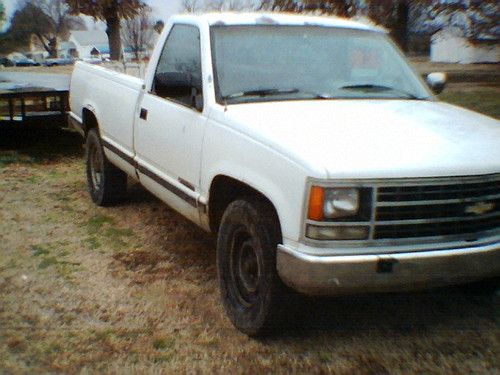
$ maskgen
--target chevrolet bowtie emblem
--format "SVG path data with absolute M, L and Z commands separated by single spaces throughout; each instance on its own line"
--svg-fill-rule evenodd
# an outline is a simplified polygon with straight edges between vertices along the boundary
M 477 215 L 481 215 L 487 213 L 491 211 L 495 208 L 495 204 L 492 202 L 479 202 L 472 205 L 466 207 L 465 212 L 466 213 Z

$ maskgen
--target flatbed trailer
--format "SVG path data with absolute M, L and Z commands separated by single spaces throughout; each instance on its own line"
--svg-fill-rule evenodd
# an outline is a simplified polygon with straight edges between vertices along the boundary
M 67 126 L 67 113 L 69 109 L 68 99 L 69 95 L 69 85 L 70 75 L 64 75 L 37 73 L 8 72 L 0 73 L 0 127 L 47 125 L 59 127 Z
M 67 112 L 69 108 L 68 101 L 69 91 L 50 90 L 46 91 L 34 91 L 12 92 L 0 93 L 0 127 L 9 126 L 32 126 L 40 124 L 61 127 L 67 126 Z

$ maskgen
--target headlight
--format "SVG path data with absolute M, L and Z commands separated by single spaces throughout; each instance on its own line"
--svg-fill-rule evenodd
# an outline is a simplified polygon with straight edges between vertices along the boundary
M 308 212 L 308 219 L 317 221 L 321 221 L 325 219 L 335 219 L 356 216 L 360 209 L 360 197 L 359 190 L 354 188 L 325 188 L 317 186 L 312 186 L 310 192 Z
M 343 217 L 354 216 L 359 212 L 359 192 L 357 189 L 349 188 L 336 188 L 334 189 L 325 189 L 323 208 L 323 214 L 326 219 L 334 219 Z

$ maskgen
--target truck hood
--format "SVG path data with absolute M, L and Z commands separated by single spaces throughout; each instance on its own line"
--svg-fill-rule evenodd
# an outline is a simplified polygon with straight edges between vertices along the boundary
M 221 120 L 257 141 L 270 147 L 309 170 L 312 176 L 324 178 L 381 178 L 479 175 L 500 172 L 500 121 L 462 108 L 435 101 L 389 100 L 326 100 L 322 101 L 289 101 L 230 105 Z

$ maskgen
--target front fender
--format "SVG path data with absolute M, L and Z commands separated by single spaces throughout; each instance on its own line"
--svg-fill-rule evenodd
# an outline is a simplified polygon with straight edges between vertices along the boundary
M 207 132 L 205 137 L 201 173 L 201 186 L 202 196 L 208 197 L 211 184 L 216 177 L 222 175 L 230 177 L 243 183 L 262 194 L 274 205 L 280 221 L 283 237 L 295 241 L 299 239 L 300 234 L 307 175 L 306 171 L 274 150 L 229 127 L 220 124 L 210 119 L 207 125 Z

